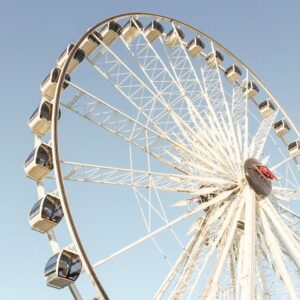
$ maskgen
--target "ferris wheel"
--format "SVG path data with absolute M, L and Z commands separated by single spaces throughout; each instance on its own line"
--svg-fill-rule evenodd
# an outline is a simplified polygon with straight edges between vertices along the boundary
M 75 44 L 70 44 L 57 60 L 57 64 L 41 84 L 42 101 L 29 120 L 29 126 L 35 137 L 35 148 L 25 161 L 25 174 L 37 182 L 38 201 L 30 211 L 29 220 L 32 229 L 47 234 L 53 254 L 46 264 L 45 279 L 48 285 L 57 288 L 68 287 L 75 299 L 88 299 L 81 287 L 89 281 L 99 299 L 245 299 L 300 299 L 300 219 L 295 203 L 300 200 L 299 169 L 300 140 L 298 130 L 279 102 L 256 75 L 234 55 L 209 36 L 186 24 L 168 17 L 145 13 L 130 13 L 109 18 L 92 27 Z

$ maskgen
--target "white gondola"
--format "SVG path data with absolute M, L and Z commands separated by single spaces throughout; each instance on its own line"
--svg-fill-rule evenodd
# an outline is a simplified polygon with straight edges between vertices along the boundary
M 47 285 L 58 289 L 63 288 L 75 282 L 79 276 L 81 272 L 82 268 L 82 264 L 79 255 L 74 252 L 64 249 L 52 256 L 48 261 L 45 267 L 44 274 Z
M 139 34 L 139 30 L 143 30 L 143 26 L 141 22 L 136 19 L 132 18 L 123 26 L 121 33 L 122 36 L 124 40 L 128 43 L 132 42 L 138 35 Z
M 46 135 L 49 130 L 51 126 L 51 124 L 52 104 L 48 101 L 46 100 L 42 100 L 42 101 L 38 108 L 34 111 L 30 117 L 28 122 L 30 128 L 32 132 L 39 136 L 41 136 Z
M 79 48 L 74 55 L 71 60 L 68 66 L 67 71 L 69 73 L 70 73 L 75 70 L 76 67 L 84 60 L 85 56 L 85 52 L 81 49 Z M 67 47 L 61 54 L 58 58 L 57 63 L 58 66 L 61 70 L 64 65 L 70 54 L 75 45 L 72 43 L 67 46 Z
M 180 41 L 184 39 L 185 36 L 182 30 L 181 30 L 177 27 L 174 28 L 166 34 L 165 40 L 166 44 L 170 47 L 176 47 L 179 43 L 180 45 Z
M 159 37 L 160 37 L 163 32 L 164 32 L 164 28 L 163 27 L 158 21 L 154 20 L 146 26 L 144 30 L 144 33 L 147 40 L 151 43 Z
M 216 67 L 224 61 L 224 57 L 223 56 L 218 50 L 215 50 L 213 51 L 207 55 L 206 60 L 207 64 L 211 67 Z
M 25 162 L 24 168 L 27 176 L 35 180 L 41 180 L 53 169 L 52 154 L 52 148 L 46 144 L 45 143 L 41 143 L 40 145 L 31 152 Z
M 39 106 L 32 114 L 29 119 L 28 123 L 30 128 L 32 132 L 39 136 L 43 136 L 43 135 L 47 134 L 50 129 L 51 125 L 52 109 L 53 105 L 47 100 L 42 98 L 41 104 Z M 60 109 L 59 111 L 59 119 L 61 114 Z
M 189 56 L 194 57 L 200 54 L 203 50 L 205 46 L 204 42 L 202 42 L 199 38 L 195 37 L 187 44 L 186 49 Z
M 300 139 L 296 140 L 288 145 L 288 150 L 291 157 L 295 157 L 299 155 L 300 155 L 300 140 L 298 140 Z
M 63 217 L 63 213 L 61 203 L 59 198 L 51 194 L 47 194 L 41 199 L 35 203 L 30 212 L 29 217 L 29 222 L 32 229 L 43 233 L 47 232 L 52 229 L 61 221 Z
M 84 52 L 85 54 L 85 56 L 89 56 L 100 44 L 102 39 L 102 36 L 96 31 L 95 31 L 89 35 L 84 40 L 81 44 L 80 47 Z
M 107 46 L 111 45 L 119 36 L 122 28 L 117 22 L 111 21 L 100 31 L 100 34 L 102 38 L 102 42 Z
M 283 119 L 277 122 L 273 125 L 274 130 L 277 136 L 281 137 L 286 134 L 290 131 L 290 128 L 286 120 Z
M 259 109 L 261 113 L 264 117 L 267 117 L 273 114 L 274 112 L 275 114 L 275 107 L 270 99 L 268 99 L 264 101 L 259 104 Z
M 242 74 L 242 73 L 239 67 L 233 64 L 234 65 L 232 65 L 226 69 L 224 73 L 226 78 L 226 79 L 232 83 L 236 81 Z
M 61 70 L 57 67 L 53 69 L 52 70 L 46 77 L 41 84 L 40 89 L 44 97 L 51 101 L 53 99 L 55 92 L 58 80 Z M 67 81 L 70 81 L 70 76 L 67 72 L 65 76 L 65 81 L 63 85 L 63 89 L 65 89 L 68 87 L 68 83 L 66 82 Z
M 249 82 L 242 86 L 242 90 L 247 98 L 250 99 L 248 98 L 252 98 L 254 97 L 258 94 L 259 90 L 258 86 L 256 85 L 254 81 L 249 81 Z

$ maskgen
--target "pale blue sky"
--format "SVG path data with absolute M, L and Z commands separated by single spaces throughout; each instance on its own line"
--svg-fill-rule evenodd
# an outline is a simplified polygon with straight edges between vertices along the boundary
M 282 1 L 239 1 L 235 0 L 215 1 L 188 0 L 184 1 L 136 1 L 132 0 L 124 1 L 65 0 L 39 1 L 4 1 L 0 2 L 1 54 L 0 76 L 1 96 L 0 124 L 1 144 L 1 178 L 2 194 L 1 199 L 2 215 L 0 223 L 1 242 L 0 253 L 1 270 L 0 275 L 0 298 L 6 300 L 29 299 L 72 299 L 68 291 L 59 291 L 46 287 L 43 277 L 44 265 L 51 253 L 45 236 L 32 232 L 29 228 L 27 217 L 32 204 L 37 200 L 34 184 L 24 176 L 23 162 L 33 146 L 33 137 L 27 126 L 27 119 L 39 101 L 40 97 L 39 85 L 41 81 L 54 64 L 57 56 L 68 43 L 78 39 L 87 28 L 107 17 L 126 12 L 151 12 L 170 16 L 188 23 L 213 37 L 243 60 L 263 80 L 286 109 L 299 128 L 300 99 L 299 95 L 300 79 L 299 73 L 300 39 L 300 4 L 298 0 Z M 90 232 L 91 238 L 97 239 L 96 232 Z

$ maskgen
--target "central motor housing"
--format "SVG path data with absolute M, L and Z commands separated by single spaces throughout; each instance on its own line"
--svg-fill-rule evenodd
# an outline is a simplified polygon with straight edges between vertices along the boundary
M 263 198 L 267 196 L 271 193 L 272 189 L 272 180 L 277 179 L 275 175 L 265 166 L 259 161 L 254 158 L 250 158 L 245 161 L 244 166 L 245 175 L 248 183 L 253 190 L 254 190 L 257 195 Z

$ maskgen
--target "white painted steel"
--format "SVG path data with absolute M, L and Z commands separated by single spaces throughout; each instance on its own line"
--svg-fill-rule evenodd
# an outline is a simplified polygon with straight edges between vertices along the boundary
M 300 295 L 296 287 L 299 283 L 295 269 L 300 267 L 299 244 L 300 216 L 289 208 L 282 206 L 281 201 L 296 201 L 300 199 L 298 172 L 294 167 L 297 158 L 289 156 L 284 143 L 273 132 L 273 124 L 278 116 L 286 118 L 294 134 L 299 139 L 299 132 L 277 100 L 251 70 L 230 52 L 210 37 L 186 24 L 166 17 L 142 13 L 134 13 L 113 17 L 103 21 L 89 29 L 65 58 L 58 83 L 42 91 L 52 98 L 51 145 L 53 149 L 54 170 L 46 179 L 56 179 L 57 195 L 61 198 L 66 223 L 75 249 L 83 263 L 84 271 L 94 286 L 99 299 L 110 299 L 94 269 L 128 252 L 147 241 L 151 240 L 169 267 L 165 278 L 154 295 L 154 299 L 223 299 L 275 299 L 274 295 L 282 293 L 291 299 L 298 299 Z M 145 235 L 95 263 L 90 262 L 77 230 L 65 188 L 65 181 L 125 186 L 132 188 L 146 229 Z M 80 117 L 119 138 L 129 146 L 129 168 L 123 168 L 91 164 L 92 158 L 83 163 L 69 162 L 60 158 L 58 128 L 59 107 L 72 111 L 74 119 Z M 119 107 L 118 103 L 88 90 L 83 83 L 74 81 L 66 82 L 64 78 L 72 63 L 74 53 L 87 42 L 88 55 L 85 60 L 94 73 L 119 95 L 118 101 L 124 101 L 131 107 L 126 111 Z M 244 174 L 244 161 L 250 157 L 254 157 L 269 165 L 278 178 L 278 182 L 273 182 L 273 190 L 266 200 L 257 196 L 247 183 Z M 166 33 L 159 34 L 152 40 L 139 25 L 137 19 L 143 22 L 157 20 L 173 32 L 172 39 L 166 39 Z M 205 40 L 206 48 L 191 56 L 186 48 L 187 42 L 178 35 L 177 27 Z M 173 264 L 157 239 L 166 231 L 170 232 L 180 250 L 179 256 Z M 167 207 L 162 196 L 166 191 L 172 194 L 190 194 L 188 198 L 170 204 L 172 211 L 186 206 L 186 212 L 174 219 L 169 220 Z M 255 98 L 262 93 L 271 99 L 277 113 L 261 116 Z M 229 82 L 224 75 L 226 59 L 238 65 L 243 75 Z M 123 23 L 131 18 L 132 26 L 121 33 L 100 29 L 111 20 Z M 174 227 L 184 221 L 191 220 L 190 229 L 187 233 L 193 235 L 186 247 Z M 146 168 L 139 170 L 134 168 L 136 148 L 146 156 Z M 47 232 L 52 252 L 57 252 L 61 249 L 57 241 L 54 230 Z M 241 88 L 251 81 L 255 82 L 260 88 L 260 93 L 250 95 Z M 226 55 L 224 61 L 214 57 L 207 63 L 208 53 L 216 51 Z M 67 82 L 72 97 L 64 98 L 61 87 Z M 38 180 L 37 187 L 39 199 L 45 194 L 43 182 Z M 74 299 L 83 299 L 73 283 L 70 288 Z M 162 164 L 164 172 L 154 171 L 152 160 Z M 94 34 L 94 41 L 86 39 L 96 31 L 101 31 L 103 36 Z M 155 227 L 156 218 L 163 223 Z M 36 145 L 44 141 L 36 137 Z M 196 221 L 190 218 L 197 215 Z M 158 204 L 153 203 L 153 196 Z

